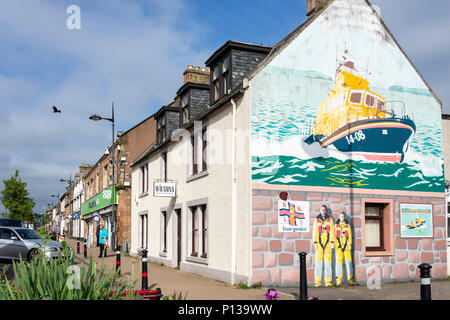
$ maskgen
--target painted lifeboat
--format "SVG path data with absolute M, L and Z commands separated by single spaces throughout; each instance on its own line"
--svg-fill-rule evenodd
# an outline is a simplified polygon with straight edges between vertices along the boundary
M 353 62 L 348 60 L 344 56 L 344 61 L 340 63 L 336 73 L 335 88 L 330 91 L 327 98 L 319 107 L 313 133 L 304 142 L 309 143 L 319 142 L 323 148 L 334 148 L 342 152 L 373 161 L 396 162 L 402 163 L 411 140 L 415 133 L 416 129 L 414 122 L 405 112 L 405 105 L 400 101 L 387 101 L 380 95 L 370 90 L 368 81 L 357 73 Z M 400 104 L 401 110 L 397 116 L 393 108 L 388 112 L 388 105 L 394 106 Z
M 414 229 L 422 227 L 425 224 L 425 220 L 421 220 L 418 218 L 417 217 L 414 221 L 406 225 L 407 229 Z

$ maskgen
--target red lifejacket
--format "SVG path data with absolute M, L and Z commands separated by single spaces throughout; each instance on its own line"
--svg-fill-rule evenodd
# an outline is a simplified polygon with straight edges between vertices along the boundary
M 327 246 L 330 236 L 330 229 L 331 217 L 329 216 L 324 220 L 321 219 L 319 215 L 316 219 L 317 219 L 318 230 L 319 238 L 318 236 L 319 243 L 323 249 L 324 248 Z M 325 229 L 327 234 L 327 240 L 325 244 L 326 245 L 322 245 L 322 240 L 320 234 L 321 236 L 322 230 L 322 221 L 325 222 L 326 220 L 326 225 Z

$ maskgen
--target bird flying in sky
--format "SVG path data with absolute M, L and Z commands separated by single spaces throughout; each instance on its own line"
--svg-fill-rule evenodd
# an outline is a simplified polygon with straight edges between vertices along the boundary
M 61 110 L 57 109 L 57 107 L 56 106 L 52 106 L 54 114 L 55 113 L 61 113 Z

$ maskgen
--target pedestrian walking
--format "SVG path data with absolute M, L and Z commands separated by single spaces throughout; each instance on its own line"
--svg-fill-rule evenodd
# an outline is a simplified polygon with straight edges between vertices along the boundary
M 99 242 L 100 228 L 100 223 L 98 221 L 97 225 L 96 232 L 97 248 L 98 247 L 100 246 Z
M 100 249 L 99 258 L 106 257 L 107 255 L 107 244 L 109 235 L 107 230 L 102 223 L 101 225 L 100 223 L 100 228 L 99 241 Z

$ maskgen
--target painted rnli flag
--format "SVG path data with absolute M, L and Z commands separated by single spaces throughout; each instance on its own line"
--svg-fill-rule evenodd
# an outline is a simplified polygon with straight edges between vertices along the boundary
M 309 232 L 309 202 L 303 201 L 287 201 L 279 200 L 278 205 L 278 232 Z

